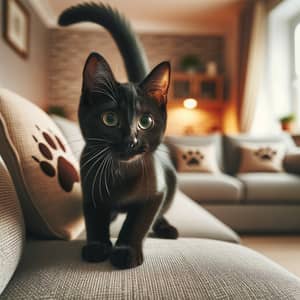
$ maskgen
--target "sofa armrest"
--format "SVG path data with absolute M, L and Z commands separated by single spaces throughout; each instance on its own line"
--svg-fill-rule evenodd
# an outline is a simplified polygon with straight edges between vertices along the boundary
M 286 154 L 284 160 L 284 166 L 285 170 L 289 173 L 292 173 L 300 175 L 300 147 L 298 147 L 293 150 L 293 151 Z

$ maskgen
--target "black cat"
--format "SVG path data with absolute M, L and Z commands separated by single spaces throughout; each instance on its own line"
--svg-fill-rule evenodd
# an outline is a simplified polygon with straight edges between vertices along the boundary
M 104 5 L 84 4 L 67 10 L 60 16 L 59 23 L 64 26 L 82 21 L 91 21 L 102 25 L 108 29 L 116 41 L 124 59 L 128 76 L 131 82 L 124 84 L 117 82 L 108 64 L 102 56 L 91 52 L 84 66 L 82 91 L 79 108 L 79 122 L 86 145 L 82 153 L 80 162 L 82 187 L 84 200 L 84 211 L 87 234 L 87 243 L 82 250 L 82 256 L 86 261 L 97 262 L 110 258 L 112 264 L 119 268 L 131 268 L 143 263 L 142 242 L 151 226 L 157 237 L 176 239 L 178 235 L 176 228 L 169 224 L 163 215 L 170 205 L 176 188 L 176 176 L 166 148 L 161 142 L 165 131 L 167 116 L 166 112 L 167 94 L 170 78 L 170 63 L 162 62 L 146 76 L 147 66 L 142 49 L 126 20 L 119 13 Z M 110 240 L 109 224 L 118 212 L 126 212 L 127 216 L 114 248 Z

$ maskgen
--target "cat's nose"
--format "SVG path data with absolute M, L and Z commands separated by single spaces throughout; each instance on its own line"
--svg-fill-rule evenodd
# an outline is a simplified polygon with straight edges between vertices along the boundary
M 135 148 L 138 143 L 138 141 L 136 137 L 128 137 L 125 141 L 125 143 L 128 149 L 132 149 Z
M 129 148 L 133 148 L 137 145 L 138 141 L 136 137 L 135 137 L 131 139 L 130 139 L 128 144 Z

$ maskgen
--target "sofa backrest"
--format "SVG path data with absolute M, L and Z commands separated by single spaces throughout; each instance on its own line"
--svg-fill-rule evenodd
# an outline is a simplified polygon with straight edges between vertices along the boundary
M 239 168 L 240 162 L 240 151 L 239 147 L 243 144 L 247 144 L 251 143 L 259 145 L 263 145 L 275 143 L 282 143 L 286 146 L 286 152 L 296 146 L 290 135 L 283 133 L 282 134 L 271 136 L 252 136 L 248 134 L 232 135 L 228 135 L 223 137 L 223 148 L 224 170 L 225 172 L 231 175 L 237 174 Z
M 170 150 L 171 158 L 175 166 L 176 166 L 176 149 L 174 145 L 195 146 L 200 146 L 215 145 L 216 149 L 217 159 L 219 168 L 222 170 L 223 169 L 222 148 L 222 138 L 220 134 L 211 134 L 213 135 L 197 136 L 166 136 L 164 141 Z
M 84 147 L 85 143 L 81 133 L 80 128 L 78 123 L 56 115 L 49 115 L 59 128 L 63 134 L 67 141 L 74 155 L 77 159 L 79 161 L 81 153 Z
M 25 241 L 25 227 L 22 213 L 15 189 L 8 171 L 3 161 L 0 156 L 0 295 L 13 275 L 17 267 L 22 254 Z

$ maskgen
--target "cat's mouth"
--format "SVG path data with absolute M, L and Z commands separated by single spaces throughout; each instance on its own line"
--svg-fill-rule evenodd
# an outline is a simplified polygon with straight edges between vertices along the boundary
M 145 152 L 144 150 L 139 150 L 141 151 L 136 151 L 128 153 L 129 152 L 125 153 L 122 152 L 117 154 L 118 158 L 119 161 L 126 162 L 132 162 L 137 160 L 141 158 Z
M 119 160 L 121 162 L 129 163 L 139 160 L 142 156 L 144 154 L 136 154 L 136 155 L 128 157 L 120 157 Z
M 147 146 L 142 144 L 138 145 L 132 146 L 131 147 L 127 145 L 127 146 L 123 144 L 117 144 L 119 145 L 114 145 L 113 153 L 114 153 L 115 158 L 121 162 L 131 162 L 135 161 L 139 159 L 149 150 Z
M 118 160 L 124 162 L 132 162 L 139 159 L 145 154 L 146 150 L 145 148 L 141 147 L 139 148 L 133 149 L 125 151 L 116 151 L 115 153 L 117 157 Z

